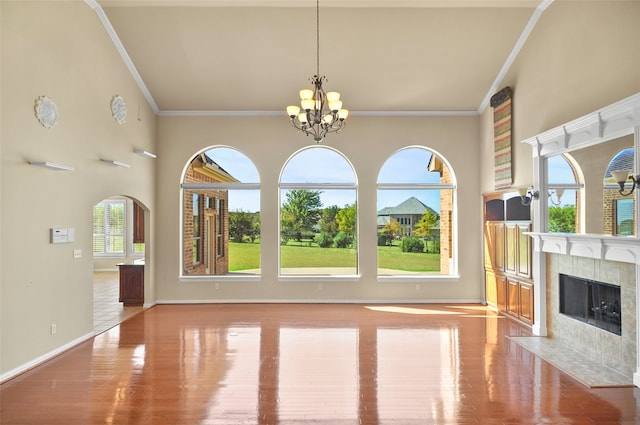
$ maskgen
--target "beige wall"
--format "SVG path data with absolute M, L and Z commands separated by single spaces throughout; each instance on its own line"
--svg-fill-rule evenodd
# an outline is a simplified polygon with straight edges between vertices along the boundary
M 560 1 L 556 0 L 545 10 L 500 87 L 510 86 L 514 89 L 513 108 L 513 158 L 514 186 L 527 186 L 533 183 L 531 148 L 521 141 L 622 99 L 640 91 L 640 58 L 638 41 L 640 37 L 640 1 Z M 491 192 L 493 188 L 492 108 L 488 107 L 483 115 L 482 192 Z
M 0 373 L 4 374 L 89 334 L 93 331 L 92 240 L 92 209 L 94 204 L 109 196 L 123 195 L 138 199 L 150 211 L 154 212 L 155 162 L 133 153 L 134 147 L 155 151 L 155 118 L 94 12 L 82 1 L 65 2 L 7 1 L 1 1 L 1 126 L 1 357 Z M 59 122 L 51 129 L 41 127 L 34 114 L 34 102 L 40 95 L 54 99 L 59 111 Z M 120 125 L 111 117 L 110 100 L 117 93 L 125 99 L 129 115 L 125 124 Z M 66 244 L 49 244 L 49 230 L 53 227 L 74 227 L 76 241 Z M 75 167 L 74 171 L 56 171 L 28 165 L 27 161 L 51 161 Z M 110 166 L 99 161 L 101 157 L 118 160 L 131 164 L 129 169 Z M 72 258 L 75 249 L 83 250 L 81 259 Z M 57 334 L 50 335 L 50 324 L 57 324 Z M 153 288 L 149 288 L 147 295 L 153 299 Z M 141 120 L 137 119 L 139 107 Z
M 402 117 L 390 118 L 353 116 L 342 133 L 328 136 L 323 143 L 337 149 L 349 159 L 355 168 L 358 180 L 359 270 L 362 278 L 357 282 L 326 282 L 321 291 L 317 282 L 278 282 L 278 180 L 282 167 L 290 156 L 314 141 L 291 128 L 284 115 L 275 117 L 159 117 L 159 154 L 158 165 L 162 171 L 158 178 L 158 223 L 164 230 L 156 234 L 159 246 L 164 247 L 158 252 L 157 277 L 158 301 L 283 300 L 343 300 L 347 301 L 386 300 L 441 300 L 478 301 L 483 299 L 480 256 L 481 238 L 481 207 L 478 201 L 479 186 L 477 178 L 479 172 L 477 135 L 479 130 L 478 117 Z M 459 232 L 465 241 L 459 245 L 460 281 L 437 282 L 385 283 L 377 282 L 376 191 L 377 175 L 382 164 L 397 150 L 410 145 L 419 145 L 431 148 L 448 160 L 459 183 L 457 203 L 464 215 L 459 218 Z M 244 153 L 255 163 L 261 178 L 261 252 L 262 282 L 220 282 L 217 286 L 210 282 L 179 282 L 180 202 L 179 184 L 185 166 L 194 154 L 214 145 L 230 145 Z
M 285 117 L 155 117 L 92 10 L 83 1 L 1 1 L 1 51 L 1 261 L 1 373 L 5 375 L 92 333 L 92 302 L 91 213 L 94 203 L 112 195 L 125 195 L 139 200 L 148 209 L 146 302 L 181 300 L 482 300 L 481 193 L 493 190 L 491 108 L 479 117 L 363 117 L 354 115 L 343 132 L 326 140 L 352 161 L 359 178 L 360 282 L 327 282 L 321 291 L 314 282 L 277 281 L 278 218 L 277 183 L 281 167 L 292 153 L 312 142 L 289 127 Z M 532 183 L 531 151 L 521 140 L 639 91 L 640 87 L 638 50 L 640 2 L 556 2 L 547 9 L 503 83 L 514 88 L 514 186 Z M 179 282 L 179 186 L 182 169 L 195 152 L 219 144 L 234 146 L 253 160 L 261 175 L 262 282 L 223 282 L 219 284 Z M 390 283 L 376 282 L 375 183 L 379 167 L 395 150 L 412 144 L 433 148 L 451 163 L 457 183 L 460 280 L 456 282 Z M 53 129 L 42 128 L 33 115 L 34 99 L 45 94 L 57 102 L 61 120 Z M 115 93 L 124 96 L 130 114 L 126 123 L 118 126 L 111 116 L 108 104 Z M 49 227 L 74 227 L 77 239 L 71 244 L 50 245 L 48 238 Z M 73 172 L 56 172 L 27 165 L 28 160 L 46 160 L 74 166 Z M 100 156 L 131 163 L 131 169 L 110 167 L 99 162 Z M 133 147 L 156 151 L 160 157 L 155 161 L 134 155 Z M 73 260 L 73 249 L 82 249 L 84 257 Z M 48 329 L 56 322 L 58 332 L 51 336 Z

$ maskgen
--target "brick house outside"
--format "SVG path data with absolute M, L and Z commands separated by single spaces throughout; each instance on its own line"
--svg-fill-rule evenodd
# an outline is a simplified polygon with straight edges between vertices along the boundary
M 453 216 L 453 198 L 451 189 L 440 189 L 440 215 L 413 196 L 395 207 L 386 207 L 378 211 L 377 218 L 377 226 L 378 232 L 393 219 L 401 224 L 403 237 L 412 235 L 416 224 L 428 210 L 437 215 L 439 220 L 432 230 L 432 237 L 440 242 L 440 270 L 444 273 L 451 273 L 453 250 L 452 224 Z M 427 171 L 440 173 L 440 184 L 452 184 L 452 179 L 449 169 L 437 155 L 433 154 L 427 165 Z
M 229 216 L 228 205 L 228 190 L 185 190 L 183 199 L 184 217 L 184 242 L 183 246 L 184 270 L 184 275 L 224 275 L 228 273 Z M 205 153 L 201 153 L 194 158 L 188 168 L 185 176 L 184 183 L 224 183 L 239 182 Z

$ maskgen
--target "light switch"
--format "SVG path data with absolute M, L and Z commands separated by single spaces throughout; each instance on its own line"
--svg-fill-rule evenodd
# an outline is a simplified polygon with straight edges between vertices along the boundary
M 76 259 L 81 258 L 82 256 L 82 250 L 80 249 L 75 249 L 73 252 L 73 258 Z

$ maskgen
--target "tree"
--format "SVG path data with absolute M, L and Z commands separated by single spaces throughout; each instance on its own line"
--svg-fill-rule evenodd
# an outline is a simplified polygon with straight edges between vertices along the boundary
M 320 231 L 325 233 L 332 238 L 338 233 L 338 224 L 336 220 L 336 217 L 340 209 L 337 205 L 333 205 L 322 210 L 322 216 L 320 220 Z
M 576 229 L 576 209 L 575 205 L 565 205 L 561 207 L 557 206 L 553 206 L 549 208 L 549 232 L 568 233 L 575 233 Z
M 281 212 L 281 225 L 282 231 L 285 237 L 292 237 L 301 243 L 303 233 L 312 233 L 313 227 L 317 225 L 321 215 L 320 208 L 323 206 L 320 198 L 321 191 L 304 189 L 293 189 L 286 193 L 286 202 L 282 205 Z
M 416 236 L 424 238 L 429 238 L 439 219 L 438 215 L 430 210 L 427 210 L 425 214 L 421 218 L 421 220 L 416 223 L 415 229 L 413 233 Z
M 259 231 L 259 220 L 257 220 L 254 214 L 240 210 L 239 211 L 229 212 L 229 233 L 231 238 L 236 242 L 243 243 L 246 236 L 253 242 Z
M 253 214 L 253 231 L 249 236 L 250 241 L 253 243 L 255 239 L 259 237 L 261 232 L 261 223 L 260 216 L 257 212 L 256 214 Z
M 401 227 L 400 223 L 396 220 L 390 217 L 390 221 L 381 229 L 381 234 L 386 237 L 387 244 L 391 245 L 396 236 L 399 236 L 401 233 Z
M 345 206 L 345 208 L 339 210 L 336 216 L 336 221 L 338 225 L 338 231 L 344 232 L 351 235 L 355 235 L 356 229 L 356 215 L 357 217 L 356 205 L 354 202 L 353 204 Z

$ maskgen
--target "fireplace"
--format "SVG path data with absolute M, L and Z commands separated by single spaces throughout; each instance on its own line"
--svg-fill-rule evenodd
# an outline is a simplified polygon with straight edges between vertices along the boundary
M 618 335 L 622 335 L 621 287 L 601 282 L 572 276 L 564 274 L 559 274 L 559 290 L 560 298 L 559 303 L 560 313 Z

